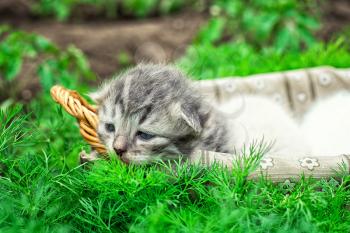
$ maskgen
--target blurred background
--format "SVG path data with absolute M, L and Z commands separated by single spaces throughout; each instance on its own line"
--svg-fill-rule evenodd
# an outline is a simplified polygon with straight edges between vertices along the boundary
M 345 0 L 202 0 L 13 0 L 0 0 L 0 106 L 5 107 L 19 101 L 27 103 L 37 96 L 46 93 L 53 84 L 60 83 L 70 88 L 85 91 L 89 85 L 97 85 L 102 79 L 111 77 L 116 73 L 139 62 L 157 62 L 174 63 L 195 79 L 210 79 L 224 76 L 243 75 L 321 65 L 330 65 L 338 67 L 349 67 L 350 1 Z

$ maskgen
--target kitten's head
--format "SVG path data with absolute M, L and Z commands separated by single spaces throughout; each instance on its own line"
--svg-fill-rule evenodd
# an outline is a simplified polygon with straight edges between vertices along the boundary
M 156 159 L 176 159 L 180 154 L 187 155 L 192 152 L 197 143 L 199 135 L 201 134 L 203 125 L 206 120 L 208 113 L 208 109 L 204 107 L 200 98 L 190 86 L 191 85 L 181 72 L 168 66 L 156 65 L 140 65 L 128 71 L 119 77 L 106 84 L 97 92 L 91 95 L 98 105 L 98 114 L 99 118 L 98 135 L 100 139 L 110 152 L 115 151 L 121 158 L 125 162 L 131 162 L 136 163 L 152 161 Z

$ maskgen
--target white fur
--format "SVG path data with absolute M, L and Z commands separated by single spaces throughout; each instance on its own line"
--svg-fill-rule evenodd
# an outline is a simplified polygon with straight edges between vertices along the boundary
M 266 97 L 258 96 L 245 96 L 237 97 L 226 103 L 221 105 L 218 109 L 226 113 L 232 120 L 230 132 L 231 132 L 232 143 L 238 150 L 248 146 L 254 142 L 263 139 L 265 143 L 273 143 L 272 149 L 268 152 L 275 155 L 288 156 L 299 156 L 303 155 L 324 156 L 333 156 L 346 153 L 350 153 L 350 93 L 340 93 L 325 99 L 322 99 L 315 103 L 305 115 L 300 124 L 284 109 L 279 105 Z
M 342 92 L 325 99 L 318 101 L 305 115 L 301 127 L 306 139 L 308 140 L 312 148 L 312 154 L 320 156 L 324 156 L 344 154 L 350 154 L 350 93 Z
M 242 97 L 237 97 L 219 107 L 219 109 L 225 112 L 233 120 L 229 125 L 233 127 L 229 130 L 232 133 L 231 137 L 237 150 L 240 150 L 245 147 L 249 147 L 252 143 L 262 141 L 267 144 L 272 144 L 272 149 L 268 152 L 275 155 L 288 156 L 296 154 L 301 155 L 306 154 L 310 152 L 310 148 L 303 138 L 299 127 L 287 111 L 271 100 L 262 96 L 240 96 Z

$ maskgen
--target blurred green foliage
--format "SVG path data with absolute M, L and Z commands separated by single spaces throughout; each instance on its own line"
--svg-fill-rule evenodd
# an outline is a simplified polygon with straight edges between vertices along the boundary
M 342 29 L 340 30 L 342 31 L 337 32 L 335 36 L 332 37 L 336 38 L 343 37 L 345 40 L 346 45 L 350 48 L 350 26 L 347 26 Z
M 19 84 L 18 75 L 27 75 L 31 72 L 22 71 L 22 67 L 24 63 L 31 63 L 31 67 L 34 67 L 38 75 L 42 88 L 47 92 L 56 83 L 61 83 L 67 87 L 79 86 L 77 85 L 82 79 L 94 79 L 95 75 L 91 70 L 87 61 L 83 53 L 78 49 L 73 46 L 69 46 L 66 50 L 61 50 L 51 42 L 45 38 L 41 36 L 19 30 L 14 30 L 7 26 L 0 26 L 0 95 L 2 99 L 11 98 L 16 98 L 16 86 Z
M 301 1 L 293 0 L 214 0 L 210 8 L 210 12 L 213 17 L 209 21 L 206 27 L 201 30 L 196 41 L 197 44 L 206 43 L 213 43 L 223 41 L 231 40 L 247 42 L 255 47 L 260 49 L 266 46 L 273 46 L 277 51 L 294 50 L 298 50 L 312 45 L 317 41 L 312 33 L 319 28 L 320 24 L 318 20 L 317 1 L 313 0 Z
M 137 16 L 138 17 L 144 17 L 149 14 L 156 8 L 158 0 L 126 0 L 128 1 L 123 1 L 123 8 L 125 9 L 126 13 L 131 15 L 133 14 Z
M 131 55 L 126 51 L 123 51 L 119 52 L 117 56 L 118 62 L 119 65 L 123 68 L 130 66 L 132 63 L 133 62 L 132 55 Z
M 32 9 L 33 13 L 44 16 L 54 15 L 58 20 L 63 20 L 67 18 L 71 13 L 71 8 L 76 4 L 77 0 L 41 0 L 32 5 Z
M 115 0 L 38 0 L 32 4 L 32 12 L 37 15 L 44 16 L 53 16 L 61 21 L 67 20 L 69 17 L 73 16 L 74 9 L 77 9 L 82 6 L 90 7 L 95 9 L 95 11 L 110 18 L 116 18 L 120 16 L 129 16 L 141 18 L 152 15 L 159 14 L 167 14 L 181 9 L 185 7 L 194 5 L 195 1 L 191 0 L 125 0 L 121 1 Z
M 0 29 L 1 42 L 0 45 L 0 68 L 1 76 L 7 81 L 11 81 L 20 73 L 21 69 L 23 63 L 25 58 L 36 58 L 39 54 L 44 53 L 57 53 L 58 49 L 51 43 L 43 37 L 34 34 L 26 33 L 22 31 L 13 31 L 7 26 L 2 26 Z

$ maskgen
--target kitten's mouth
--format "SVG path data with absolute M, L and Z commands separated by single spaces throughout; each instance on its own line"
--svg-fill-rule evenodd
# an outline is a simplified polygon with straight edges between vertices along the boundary
M 132 162 L 130 158 L 129 159 L 127 154 L 124 154 L 120 155 L 116 154 L 113 150 L 113 154 L 115 157 L 116 158 L 120 160 L 124 163 L 129 164 Z
M 151 160 L 150 156 L 145 155 L 137 153 L 129 152 L 130 153 L 126 153 L 120 156 L 119 157 L 121 161 L 127 164 L 146 164 L 151 162 Z
M 120 158 L 124 163 L 129 164 L 130 164 L 131 161 L 127 158 L 124 156 L 120 156 Z

